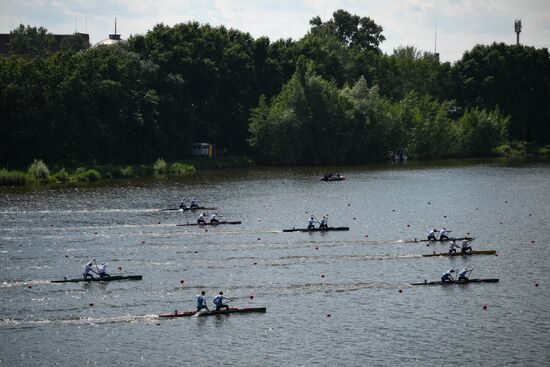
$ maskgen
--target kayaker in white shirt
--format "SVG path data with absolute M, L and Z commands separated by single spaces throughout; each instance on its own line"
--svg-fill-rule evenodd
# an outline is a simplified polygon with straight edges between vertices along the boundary
M 99 274 L 100 278 L 106 277 L 110 277 L 110 274 L 106 273 L 106 268 L 108 264 L 106 263 L 101 263 L 98 267 L 97 265 L 97 270 Z
M 198 218 L 197 221 L 198 224 L 206 224 L 205 217 L 205 213 L 201 213 Z
M 429 232 L 428 237 L 427 239 L 431 241 L 431 240 L 435 241 L 437 240 L 435 234 L 437 231 L 437 229 L 434 229 Z
M 449 239 L 448 234 L 448 233 L 452 231 L 448 231 L 444 228 L 443 227 L 439 234 L 439 239 L 440 241 L 447 240 Z
M 183 198 L 182 199 L 179 206 L 180 209 L 185 209 L 187 208 L 185 202 L 186 197 L 185 199 L 185 197 Z
M 472 251 L 472 249 L 467 240 L 463 240 L 461 248 L 461 252 L 464 253 L 468 251 Z
M 458 281 L 464 280 L 467 281 L 470 273 L 474 270 L 472 269 L 468 269 L 465 267 L 459 272 L 458 277 Z
M 327 228 L 328 226 L 328 218 L 324 216 L 323 216 L 319 226 L 319 228 Z
M 450 242 L 449 249 L 449 253 L 456 253 L 456 249 L 461 248 L 458 244 L 456 244 L 455 240 L 453 240 Z
M 86 279 L 89 277 L 93 279 L 94 278 L 92 274 L 92 273 L 96 273 L 92 268 L 93 264 L 94 263 L 90 262 L 86 264 L 85 265 L 83 276 L 85 280 Z
M 449 270 L 443 273 L 441 279 L 442 282 L 447 282 L 447 281 L 451 282 L 455 280 L 453 279 L 452 275 L 455 271 L 455 269 L 449 269 Z
M 212 214 L 210 219 L 210 223 L 217 223 L 215 224 L 219 223 L 219 221 L 217 217 L 217 213 L 213 213 L 215 214 Z
M 195 197 L 194 197 L 191 199 L 190 208 L 197 208 L 198 206 L 197 201 Z
M 224 308 L 229 310 L 229 306 L 227 304 L 223 304 L 223 300 L 227 299 L 228 301 L 229 299 L 227 297 L 223 296 L 223 292 L 221 290 L 217 296 L 213 299 L 213 303 L 214 303 L 216 307 L 216 311 Z
M 314 223 L 315 223 L 315 219 L 314 216 L 311 216 L 308 222 L 308 227 L 306 228 L 311 229 L 315 228 Z

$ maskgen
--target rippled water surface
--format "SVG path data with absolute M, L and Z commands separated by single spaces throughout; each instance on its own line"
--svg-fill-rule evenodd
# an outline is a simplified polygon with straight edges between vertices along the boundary
M 36 190 L 0 189 L 0 366 L 78 366 L 82 365 L 159 366 L 191 365 L 258 366 L 414 365 L 545 366 L 550 364 L 550 319 L 549 308 L 550 164 L 546 162 L 507 164 L 499 160 L 421 165 L 412 164 L 345 168 L 346 182 L 321 182 L 322 169 L 257 169 L 202 173 L 190 178 L 149 180 Z M 267 307 L 267 313 L 159 320 L 158 314 L 195 308 L 195 296 L 204 288 L 209 301 L 222 289 L 236 307 Z M 447 251 L 447 245 L 412 242 L 425 236 L 429 228 L 450 228 L 452 236 L 475 235 L 474 248 L 497 250 L 497 256 L 473 256 L 465 258 L 422 258 L 422 254 Z M 243 224 L 203 228 L 175 225 L 196 221 L 197 213 L 158 210 L 176 206 L 183 196 L 196 196 L 205 206 L 215 206 L 224 220 L 240 220 Z M 111 274 L 143 274 L 143 281 L 53 284 L 49 280 L 80 276 L 85 261 L 108 261 Z M 411 281 L 438 280 L 444 270 L 466 266 L 475 268 L 471 278 L 500 278 L 499 284 L 474 284 L 458 286 L 410 286 Z M 349 226 L 349 232 L 307 233 L 283 233 L 283 228 L 304 227 L 310 213 L 319 218 L 328 213 L 330 226 Z

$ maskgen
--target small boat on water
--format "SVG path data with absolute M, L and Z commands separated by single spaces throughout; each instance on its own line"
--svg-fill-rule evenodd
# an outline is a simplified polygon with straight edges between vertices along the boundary
M 421 285 L 460 285 L 474 283 L 498 283 L 500 279 L 496 278 L 492 279 L 488 278 L 490 279 L 472 279 L 464 280 L 444 281 L 446 282 L 440 281 L 433 281 L 429 282 L 425 281 L 421 283 L 412 283 L 410 284 L 414 286 Z
M 428 243 L 435 242 L 447 242 L 452 240 L 459 241 L 467 240 L 468 241 L 472 241 L 476 238 L 472 237 L 461 237 L 457 238 L 453 238 L 445 239 L 441 240 L 441 239 L 430 240 L 424 239 L 426 240 L 419 240 L 415 238 L 413 242 L 430 242 Z
M 431 254 L 424 254 L 421 256 L 425 257 L 446 256 L 459 256 L 480 255 L 494 255 L 496 254 L 496 250 L 471 250 L 473 251 L 447 253 L 436 253 L 435 251 Z
M 160 211 L 176 211 L 180 210 L 185 211 L 204 210 L 217 210 L 217 208 L 215 207 L 205 207 L 200 206 L 196 207 L 186 207 L 174 208 L 170 208 L 160 209 Z
M 187 317 L 194 316 L 197 314 L 197 316 L 205 316 L 222 315 L 238 313 L 238 314 L 247 313 L 266 313 L 266 307 L 255 307 L 253 308 L 232 308 L 220 310 L 202 311 L 198 313 L 195 311 L 187 311 L 181 312 L 176 310 L 174 313 L 164 314 L 160 314 L 159 317 L 164 318 Z
M 346 180 L 346 177 L 339 174 L 334 175 L 330 174 L 326 175 L 319 179 L 322 181 L 330 182 L 335 181 L 341 181 Z
M 108 276 L 100 278 L 99 277 L 93 278 L 77 278 L 69 279 L 65 278 L 60 280 L 51 280 L 51 283 L 57 283 L 80 282 L 103 282 L 123 280 L 142 280 L 142 275 L 114 275 L 112 276 Z
M 348 231 L 350 227 L 327 227 L 325 228 L 299 228 L 287 229 L 283 229 L 283 232 L 311 232 L 338 231 Z
M 221 225 L 234 225 L 241 224 L 241 221 L 218 221 L 220 222 L 209 223 L 211 222 L 205 223 L 189 223 L 189 222 L 185 224 L 177 224 L 177 226 L 199 226 L 214 225 L 212 226 Z

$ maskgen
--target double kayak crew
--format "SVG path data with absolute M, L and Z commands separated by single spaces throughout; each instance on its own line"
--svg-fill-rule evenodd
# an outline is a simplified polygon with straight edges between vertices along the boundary
M 215 213 L 211 215 L 210 222 L 212 224 L 219 224 L 219 221 L 217 213 Z
M 205 291 L 203 290 L 200 295 L 197 296 L 197 312 L 201 311 L 203 309 L 207 309 L 205 310 L 210 311 L 208 308 L 205 297 Z
M 197 221 L 198 224 L 206 224 L 205 218 L 206 214 L 205 213 L 201 213 L 198 218 Z
M 430 231 L 427 238 L 430 241 L 435 241 L 437 240 L 436 235 L 437 229 L 434 229 Z
M 319 226 L 320 229 L 327 228 L 328 228 L 328 214 L 327 216 L 323 216 Z
M 191 209 L 198 208 L 198 206 L 197 201 L 195 197 L 194 196 L 191 200 L 190 207 Z
M 213 302 L 216 307 L 216 311 L 217 311 L 224 308 L 226 309 L 230 309 L 228 305 L 223 303 L 224 300 L 230 300 L 230 299 L 224 296 L 222 291 L 221 290 L 217 296 L 213 299 Z
M 468 251 L 472 251 L 472 249 L 467 240 L 463 240 L 461 248 L 461 252 L 464 253 Z
M 450 269 L 448 270 L 442 274 L 441 281 L 444 282 L 454 282 L 454 280 L 451 274 L 455 272 L 455 269 Z
M 313 215 L 309 218 L 308 225 L 307 229 L 313 229 L 315 228 L 314 224 L 316 221 Z
M 110 274 L 107 273 L 106 270 L 108 264 L 106 263 L 102 263 L 98 266 L 97 267 L 98 273 L 100 277 L 100 278 L 109 277 L 110 277 Z
M 90 262 L 86 264 L 85 264 L 83 276 L 85 280 L 86 279 L 89 277 L 93 279 L 94 279 L 92 273 L 96 273 L 97 274 L 92 268 L 93 264 L 94 263 Z
M 458 277 L 458 281 L 467 281 L 470 273 L 474 270 L 472 269 L 467 269 L 467 267 L 465 267 L 459 272 Z
M 450 242 L 449 249 L 449 254 L 452 253 L 456 253 L 456 249 L 461 248 L 461 246 L 457 244 L 456 244 L 455 240 L 453 240 Z
M 440 241 L 447 240 L 449 239 L 448 234 L 448 233 L 452 231 L 447 231 L 446 228 L 442 228 L 439 233 L 439 239 Z

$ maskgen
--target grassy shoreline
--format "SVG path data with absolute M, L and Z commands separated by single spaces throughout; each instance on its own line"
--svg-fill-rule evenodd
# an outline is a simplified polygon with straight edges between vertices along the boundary
M 95 182 L 143 177 L 164 176 L 179 176 L 194 175 L 197 171 L 249 167 L 254 165 L 253 161 L 246 157 L 224 157 L 215 159 L 199 158 L 194 158 L 187 160 L 175 162 L 167 162 L 162 159 L 150 164 L 120 165 L 111 164 L 107 165 L 97 165 L 93 164 L 72 168 L 68 168 L 61 166 L 54 166 L 52 170 L 41 160 L 35 160 L 29 167 L 27 171 L 17 170 L 0 169 L 0 186 L 22 186 L 52 184 L 61 184 Z

